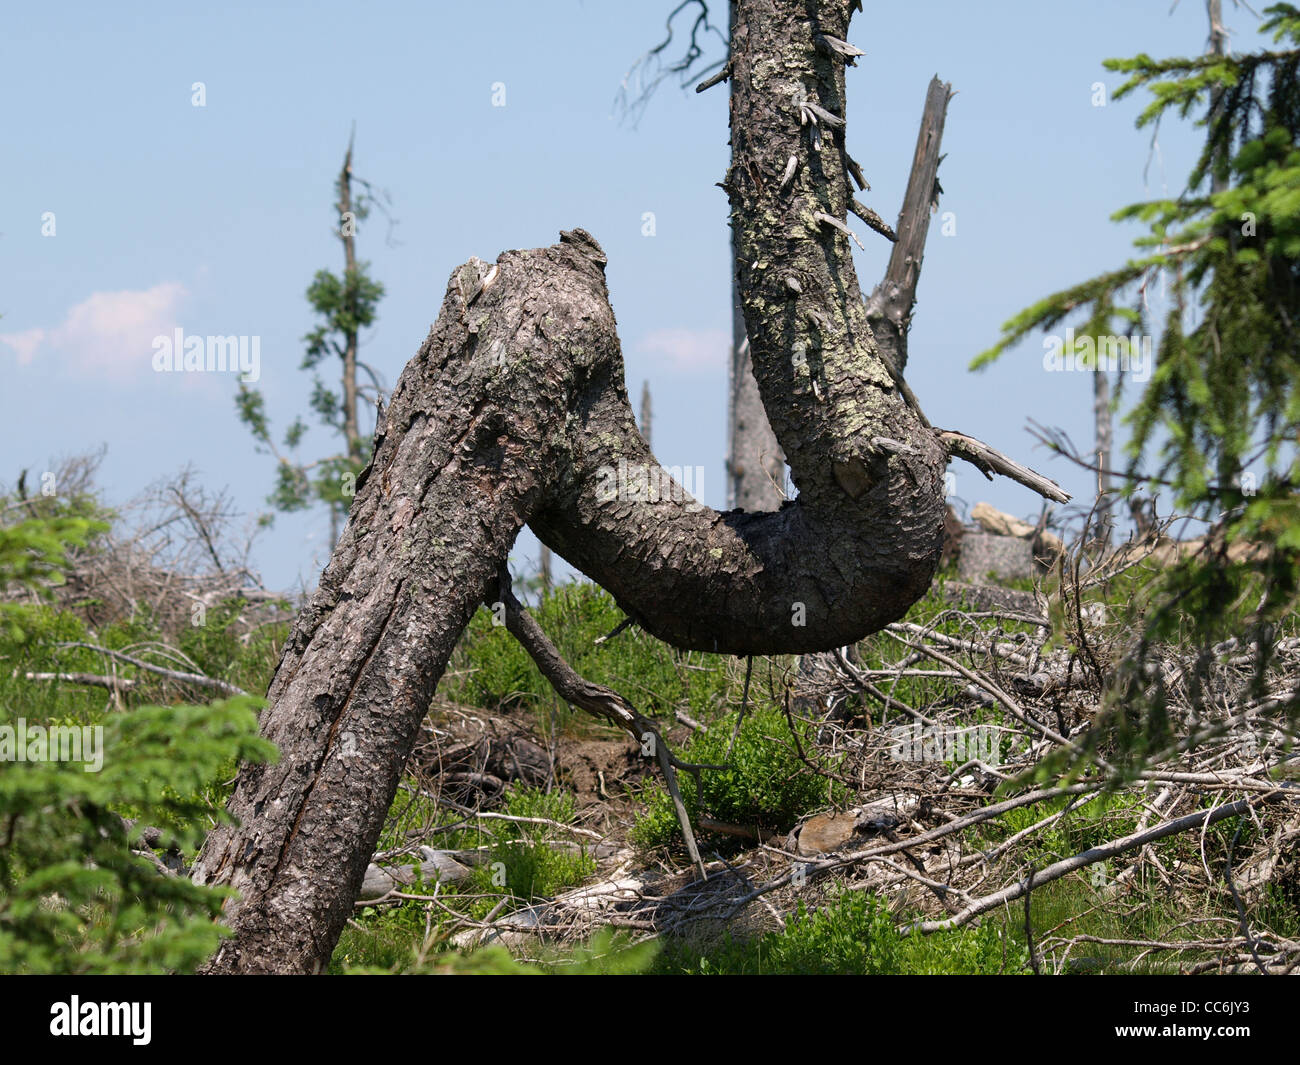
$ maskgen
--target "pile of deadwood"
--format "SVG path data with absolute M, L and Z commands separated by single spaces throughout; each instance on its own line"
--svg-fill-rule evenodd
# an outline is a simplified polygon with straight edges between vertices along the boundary
M 180 649 L 181 633 L 218 622 L 245 644 L 261 629 L 290 620 L 296 612 L 286 596 L 266 590 L 250 561 L 257 525 L 243 521 L 228 496 L 203 489 L 192 469 L 150 485 L 140 496 L 113 510 L 111 527 L 83 547 L 70 547 L 65 580 L 42 587 L 12 586 L 2 592 L 7 601 L 50 603 L 83 619 L 89 639 L 64 643 L 69 659 L 83 660 L 88 649 L 100 662 L 97 670 L 22 670 L 25 679 L 55 684 L 75 684 L 105 689 L 115 705 L 127 691 L 158 700 L 246 694 L 239 686 L 207 674 Z M 55 490 L 47 496 L 23 471 L 0 516 L 5 524 L 53 516 L 78 500 L 98 511 L 96 479 L 103 451 L 69 458 L 40 479 Z M 156 629 L 156 637 L 112 648 L 101 645 L 97 634 L 108 626 L 145 619 Z
M 1105 745 L 1074 778 L 1054 769 L 1037 785 L 1025 782 L 1035 769 L 1068 760 L 1090 740 L 1112 670 L 1130 649 L 1132 633 L 1089 594 L 1133 568 L 1166 565 L 1197 547 L 1159 534 L 1083 560 L 1081 546 L 1067 550 L 1045 530 L 978 507 L 982 533 L 1025 540 L 1041 572 L 1050 562 L 1059 586 L 1049 596 L 977 580 L 947 582 L 952 609 L 928 627 L 902 620 L 874 638 L 889 650 L 868 669 L 850 653 L 820 657 L 814 698 L 789 699 L 799 668 L 790 662 L 755 662 L 752 701 L 770 700 L 813 727 L 813 742 L 775 735 L 846 798 L 778 834 L 696 816 L 706 862 L 704 880 L 683 860 L 637 854 L 626 843 L 639 785 L 656 771 L 625 739 L 603 741 L 622 752 L 574 777 L 574 745 L 525 734 L 518 722 L 450 706 L 429 720 L 392 814 L 413 798 L 435 799 L 439 813 L 394 851 L 375 855 L 357 906 L 453 906 L 410 885 L 462 881 L 487 851 L 450 851 L 438 845 L 454 827 L 518 820 L 496 808 L 508 784 L 574 788 L 581 808 L 574 825 L 531 818 L 550 846 L 581 850 L 598 861 L 594 881 L 549 901 L 522 906 L 505 895 L 484 921 L 454 912 L 454 942 L 463 948 L 494 941 L 526 954 L 548 941 L 577 941 L 606 925 L 643 937 L 780 927 L 799 904 L 816 906 L 830 889 L 870 890 L 889 900 L 903 932 L 924 935 L 1023 907 L 1036 967 L 1045 972 L 1081 967 L 1101 949 L 1127 951 L 1133 965 L 1157 959 L 1184 971 L 1296 971 L 1300 944 L 1269 926 L 1270 899 L 1300 903 L 1300 795 L 1287 706 L 1295 701 L 1300 670 L 1300 638 L 1286 633 L 1276 641 L 1263 683 L 1253 683 L 1254 647 L 1229 640 L 1204 660 L 1177 647 L 1161 648 L 1157 660 L 1177 741 L 1129 775 L 1108 761 Z M 231 509 L 183 476 L 161 484 L 125 511 L 116 533 L 73 555 L 73 574 L 55 597 L 95 627 L 148 611 L 163 622 L 164 639 L 121 650 L 90 645 L 103 656 L 101 672 L 29 674 L 30 679 L 106 687 L 113 699 L 144 682 L 189 697 L 240 692 L 224 679 L 206 676 L 164 636 L 220 604 L 239 603 L 238 630 L 246 636 L 289 615 L 287 604 L 261 586 L 247 563 L 247 543 L 232 551 Z M 1085 883 L 1099 907 L 1123 917 L 1162 897 L 1188 914 L 1176 933 L 1154 942 L 1138 935 L 1102 940 L 1071 928 L 1034 929 L 1027 918 L 1031 894 L 1066 876 Z M 1067 820 L 1089 816 L 1091 847 L 1059 855 L 1039 845 Z M 76 460 L 58 475 L 65 492 L 90 491 L 94 458 Z M 41 498 L 16 498 L 6 520 L 41 511 Z M 928 695 L 912 704 L 905 694 L 918 678 Z M 1016 831 L 990 826 L 1015 810 Z M 159 866 L 177 872 L 175 856 L 162 856 Z
M 833 889 L 871 890 L 889 901 L 902 933 L 923 935 L 1009 914 L 1028 933 L 1036 971 L 1079 971 L 1096 965 L 1098 952 L 1180 971 L 1292 972 L 1300 968 L 1300 942 L 1269 927 L 1270 899 L 1300 900 L 1300 766 L 1291 750 L 1295 730 L 1284 709 L 1295 700 L 1300 669 L 1300 637 L 1278 640 L 1262 685 L 1252 685 L 1253 648 L 1231 640 L 1215 648 L 1208 664 L 1171 646 L 1157 655 L 1176 739 L 1133 771 L 1112 763 L 1103 743 L 1073 776 L 1059 769 L 1085 752 L 1110 672 L 1131 644 L 1132 634 L 1088 593 L 1135 566 L 1160 565 L 1160 539 L 1091 558 L 1085 567 L 1067 552 L 1059 590 L 1019 593 L 1013 606 L 960 601 L 929 626 L 898 621 L 876 638 L 893 650 L 872 669 L 839 652 L 821 699 L 796 712 L 787 696 L 796 670 L 755 666 L 753 700 L 772 699 L 812 727 L 813 741 L 775 735 L 848 800 L 808 816 L 783 834 L 696 817 L 708 876 L 702 880 L 686 861 L 638 855 L 623 842 L 636 803 L 589 805 L 577 825 L 554 824 L 551 839 L 596 856 L 600 873 L 588 884 L 541 903 L 518 906 L 505 897 L 485 921 L 455 914 L 453 942 L 464 948 L 497 941 L 526 956 L 548 941 L 577 942 L 604 926 L 627 929 L 638 938 L 781 927 L 799 904 L 815 906 Z M 425 777 L 425 789 L 469 824 L 492 825 L 492 794 L 505 779 L 554 780 L 557 754 L 535 743 L 519 758 L 499 741 L 439 740 L 431 731 L 423 767 L 442 741 L 444 773 Z M 1155 898 L 1187 916 L 1159 941 L 1135 933 L 1108 938 L 1076 932 L 1071 921 L 1037 930 L 1029 919 L 1031 894 L 1064 877 L 1085 887 L 1090 906 L 1136 927 Z M 431 835 L 395 853 L 376 855 L 360 906 L 410 903 L 446 907 L 445 901 L 408 890 L 417 869 L 427 882 L 463 880 L 482 853 L 443 851 Z M 1060 828 L 1086 820 L 1090 845 L 1076 853 L 1059 853 Z M 1066 628 L 1053 642 L 1049 612 Z M 1014 811 L 1015 830 L 994 820 Z M 931 693 L 911 704 L 906 690 Z M 1035 784 L 1034 770 L 1054 766 Z

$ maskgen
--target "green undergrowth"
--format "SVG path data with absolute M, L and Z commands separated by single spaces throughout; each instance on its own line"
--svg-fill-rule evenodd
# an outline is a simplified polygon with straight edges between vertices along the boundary
M 106 672 L 102 656 L 57 646 L 89 636 L 83 615 L 55 605 L 53 593 L 65 583 L 69 551 L 90 549 L 109 526 L 80 499 L 19 506 L 0 496 L 0 633 L 0 973 L 85 974 L 191 972 L 216 948 L 221 930 L 215 919 L 227 894 L 163 872 L 141 850 L 139 826 L 159 827 L 163 846 L 192 857 L 210 826 L 223 817 L 225 785 L 240 762 L 264 762 L 276 756 L 274 746 L 257 736 L 257 700 L 245 696 L 201 705 L 150 705 L 151 686 L 142 684 L 115 700 L 102 689 L 51 680 L 39 674 L 73 671 Z
M 366 971 L 404 972 L 454 964 L 449 939 L 463 915 L 469 922 L 512 913 L 582 883 L 595 872 L 596 862 L 583 844 L 586 837 L 565 832 L 561 826 L 573 823 L 576 811 L 573 796 L 566 792 L 512 787 L 497 812 L 512 817 L 537 819 L 534 823 L 496 819 L 467 822 L 451 820 L 426 798 L 399 795 L 378 850 L 396 849 L 413 831 L 436 841 L 437 848 L 477 854 L 468 879 L 455 884 L 414 883 L 402 893 L 420 897 L 389 905 L 363 908 L 345 930 L 334 953 L 329 971 L 335 973 Z
M 724 711 L 733 699 L 738 705 L 737 660 L 724 656 L 675 650 L 632 626 L 600 644 L 625 618 L 609 593 L 586 581 L 557 586 L 542 594 L 530 611 L 567 661 L 582 677 L 617 691 L 646 715 L 671 722 L 677 709 L 704 720 Z M 453 656 L 439 695 L 450 701 L 496 712 L 523 711 L 545 731 L 555 713 L 568 734 L 617 734 L 614 730 L 562 705 L 525 651 L 485 607 L 473 617 Z
M 147 612 L 92 627 L 87 604 L 71 610 L 41 597 L 4 606 L 0 639 L 0 721 L 105 727 L 107 762 L 99 775 L 60 763 L 11 765 L 0 771 L 0 818 L 13 842 L 0 851 L 0 970 L 29 972 L 190 971 L 213 948 L 221 894 L 162 876 L 131 848 L 121 817 L 159 827 L 184 861 L 193 860 L 207 825 L 221 815 L 240 759 L 272 756 L 255 736 L 255 702 L 242 699 L 189 707 L 173 685 L 72 643 L 94 643 L 135 654 L 166 644 L 185 656 L 169 665 L 200 670 L 256 693 L 267 689 L 287 628 L 281 623 L 247 629 L 238 599 L 210 606 L 202 623 L 166 633 Z M 400 904 L 358 908 L 332 959 L 329 972 L 564 973 L 1011 973 L 1028 971 L 1028 937 L 1022 904 L 986 915 L 977 925 L 932 936 L 906 936 L 894 928 L 906 920 L 870 894 L 842 889 L 788 917 L 783 931 L 633 944 L 627 936 L 605 931 L 578 948 L 535 947 L 524 962 L 498 946 L 468 953 L 454 949 L 451 936 L 473 922 L 523 909 L 588 880 L 597 868 L 582 836 L 563 829 L 576 821 L 576 796 L 565 790 L 508 789 L 496 812 L 535 821 L 462 820 L 404 780 L 377 849 L 397 851 L 412 842 L 475 854 L 471 876 L 458 884 L 413 883 Z M 797 720 L 793 737 L 784 710 L 797 662 L 791 655 L 754 660 L 746 697 L 746 661 L 734 657 L 677 652 L 632 627 L 599 644 L 624 618 L 610 596 L 592 584 L 576 583 L 546 591 L 532 609 L 577 672 L 625 695 L 670 733 L 680 760 L 724 767 L 678 774 L 691 816 L 774 833 L 786 831 L 804 814 L 852 802 L 850 791 L 813 772 L 799 754 L 813 755 L 812 726 Z M 1133 884 L 1114 897 L 1105 891 L 1121 868 L 1103 864 L 1034 889 L 1029 924 L 1036 946 L 1055 935 L 1085 934 L 1101 939 L 1177 939 L 1189 918 L 1221 917 L 1231 902 L 1220 888 L 1195 915 L 1157 883 Z M 522 650 L 485 608 L 474 618 L 456 651 L 439 696 L 464 706 L 514 716 L 539 732 L 559 724 L 567 736 L 620 735 L 563 707 Z M 1014 860 L 1035 869 L 1132 831 L 1142 811 L 1136 796 L 1123 794 L 1082 803 L 1017 847 Z M 86 543 L 96 526 L 80 522 L 11 531 L 9 583 L 57 582 L 60 543 Z M 1258 844 L 1254 825 L 1227 822 L 1154 844 L 1156 854 L 1169 870 L 1206 859 L 1217 872 Z M 1034 637 L 1034 625 L 965 616 L 943 595 L 941 580 L 905 619 L 952 638 L 1020 641 Z M 629 837 L 651 860 L 683 858 L 677 818 L 656 771 L 646 786 Z M 895 698 L 918 707 L 952 706 L 964 686 L 948 678 L 903 677 L 890 689 Z M 1280 935 L 1297 935 L 1300 900 L 1288 881 L 1273 886 L 1253 914 Z M 989 849 L 1065 806 L 1064 800 L 1002 815 L 980 830 Z M 1072 956 L 1071 972 L 1127 972 L 1132 947 L 1098 944 Z M 118 697 L 93 686 L 28 679 L 24 674 L 114 671 L 138 684 Z M 857 644 L 852 654 L 860 669 L 880 668 L 907 654 L 903 641 L 883 631 Z M 849 695 L 848 714 L 877 729 L 907 722 L 860 695 Z M 1109 603 L 1137 597 L 1141 581 L 1124 578 L 1091 594 Z M 1191 955 L 1151 955 L 1136 971 L 1172 972 Z M 1000 723 L 998 711 L 962 703 L 968 724 Z M 707 850 L 735 849 L 733 836 L 699 834 Z M 690 731 L 676 722 L 679 710 L 706 728 Z M 747 708 L 732 749 L 742 699 Z
M 747 712 L 736 734 L 737 713 L 716 720 L 708 732 L 698 733 L 678 755 L 684 762 L 725 767 L 701 770 L 698 775 L 678 772 L 681 796 L 694 823 L 702 816 L 758 831 L 788 831 L 803 813 L 847 799 L 847 789 L 814 773 L 800 758 L 785 715 L 773 706 L 759 706 Z M 648 787 L 644 796 L 645 811 L 638 819 L 631 833 L 632 842 L 645 849 L 680 843 L 680 828 L 670 794 L 661 782 Z M 799 742 L 805 750 L 811 749 L 812 728 L 798 723 Z
M 725 934 L 706 944 L 681 941 L 667 943 L 655 963 L 656 972 L 675 974 L 724 975 L 799 974 L 822 975 L 977 974 L 1012 974 L 1026 971 L 1027 955 L 996 921 L 930 936 L 904 935 L 896 928 L 895 917 L 881 898 L 866 892 L 845 889 L 833 892 L 827 904 L 813 910 L 800 903 L 782 929 L 747 938 Z

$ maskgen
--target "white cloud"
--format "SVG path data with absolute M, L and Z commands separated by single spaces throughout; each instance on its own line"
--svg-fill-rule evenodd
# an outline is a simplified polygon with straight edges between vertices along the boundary
M 170 335 L 177 326 L 177 311 L 188 293 L 180 282 L 163 282 L 149 289 L 140 291 L 97 292 L 69 310 L 63 322 L 49 329 L 37 327 L 20 332 L 0 335 L 0 340 L 15 352 L 20 365 L 30 364 L 37 357 L 56 360 L 69 367 L 103 376 L 118 377 L 150 372 L 154 337 Z
M 8 345 L 16 352 L 19 364 L 24 365 L 31 363 L 35 353 L 45 335 L 45 330 L 38 328 L 33 328 L 22 332 L 10 334 L 0 334 L 0 341 Z
M 652 331 L 641 338 L 637 345 L 639 351 L 659 360 L 667 369 L 679 372 L 711 371 L 726 366 L 731 339 L 729 334 L 719 329 L 706 329 L 666 328 Z

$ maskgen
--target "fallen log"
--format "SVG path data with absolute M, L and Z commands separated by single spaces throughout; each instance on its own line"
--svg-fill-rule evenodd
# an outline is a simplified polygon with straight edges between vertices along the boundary
M 426 847 L 420 847 L 422 862 L 401 866 L 382 866 L 372 863 L 367 867 L 357 903 L 372 903 L 421 881 L 448 884 L 457 883 L 469 878 L 473 866 L 483 863 L 484 854 L 477 851 L 441 851 Z

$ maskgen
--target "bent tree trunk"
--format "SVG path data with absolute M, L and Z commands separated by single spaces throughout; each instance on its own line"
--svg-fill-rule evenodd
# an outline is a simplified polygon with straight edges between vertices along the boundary
M 770 513 L 715 512 L 658 477 L 659 466 L 635 428 L 599 244 L 578 229 L 550 248 L 503 253 L 492 266 L 473 260 L 454 273 L 432 332 L 400 377 L 339 543 L 311 601 L 295 624 L 269 692 L 261 729 L 282 751 L 278 764 L 243 768 L 228 808 L 239 824 L 214 829 L 196 865 L 195 879 L 238 889 L 224 914 L 234 933 L 209 963 L 210 972 L 313 972 L 323 968 L 349 915 L 422 718 L 457 639 L 478 605 L 497 598 L 496 576 L 522 526 L 610 592 L 636 625 L 678 647 L 738 654 L 800 653 L 842 647 L 900 617 L 928 588 L 942 544 L 945 449 L 899 392 L 875 349 L 848 246 L 843 59 L 819 37 L 845 39 L 851 0 L 738 0 L 731 60 L 732 163 L 726 179 L 740 260 L 738 270 L 755 378 L 800 496 Z

